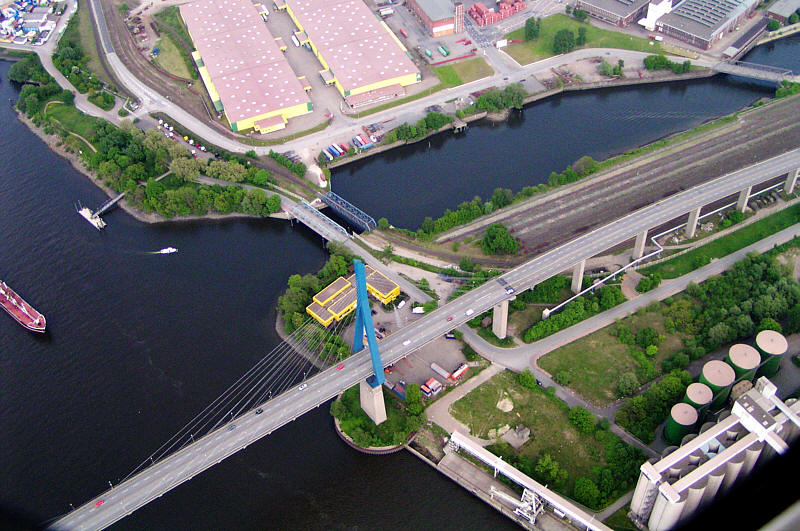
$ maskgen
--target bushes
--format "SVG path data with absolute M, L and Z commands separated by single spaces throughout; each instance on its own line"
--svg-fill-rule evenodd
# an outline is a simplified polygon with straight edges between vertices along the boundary
M 359 391 L 357 386 L 349 389 L 338 399 L 331 404 L 330 413 L 339 420 L 341 429 L 351 437 L 356 444 L 364 447 L 377 446 L 399 445 L 404 443 L 410 433 L 420 428 L 426 419 L 424 413 L 417 415 L 402 412 L 396 407 L 389 407 L 394 403 L 401 404 L 389 393 L 385 394 L 387 402 L 387 420 L 377 426 L 372 421 L 363 411 L 360 406 Z
M 590 433 L 594 431 L 596 427 L 596 420 L 593 414 L 581 406 L 575 406 L 571 408 L 570 407 L 569 418 L 570 423 L 579 431 L 583 433 Z
M 115 97 L 111 94 L 107 92 L 102 90 L 98 91 L 91 90 L 87 99 L 92 103 L 97 106 L 104 110 L 109 110 L 114 107 L 115 101 Z
M 639 282 L 636 287 L 636 291 L 640 293 L 645 293 L 654 289 L 660 285 L 662 278 L 659 273 L 653 273 L 643 277 Z
M 672 70 L 673 73 L 677 74 L 686 73 L 691 70 L 691 62 L 687 60 L 682 63 L 676 63 L 671 61 L 661 54 L 656 55 L 650 55 L 644 59 L 644 65 L 647 70 Z
M 481 247 L 484 253 L 494 255 L 515 254 L 518 249 L 518 243 L 510 234 L 505 226 L 500 223 L 496 223 L 487 227 L 485 234 L 481 241 Z
M 308 169 L 305 164 L 301 162 L 294 162 L 290 159 L 284 155 L 276 152 L 270 149 L 269 157 L 275 160 L 279 164 L 287 168 L 298 176 L 303 177 Z
M 585 319 L 593 315 L 609 309 L 623 302 L 625 298 L 618 285 L 605 286 L 576 299 L 569 303 L 560 311 L 539 322 L 534 323 L 523 335 L 522 340 L 528 343 L 539 340 Z

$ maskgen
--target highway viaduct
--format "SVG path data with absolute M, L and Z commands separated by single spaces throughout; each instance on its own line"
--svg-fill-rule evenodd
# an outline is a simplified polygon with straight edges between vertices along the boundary
M 581 268 L 587 258 L 635 237 L 642 241 L 634 247 L 635 254 L 644 252 L 643 242 L 649 229 L 682 215 L 696 211 L 702 206 L 739 193 L 738 207 L 743 208 L 754 185 L 787 174 L 784 189 L 789 192 L 794 191 L 800 167 L 800 148 L 760 163 L 726 175 L 643 208 L 560 246 L 519 266 L 500 277 L 504 282 L 489 281 L 392 334 L 380 342 L 382 364 L 387 365 L 397 361 L 482 312 L 494 307 L 506 305 L 513 296 L 507 292 L 506 286 L 518 291 L 529 289 L 569 267 Z M 345 361 L 343 369 L 330 368 L 306 380 L 305 385 L 293 388 L 259 406 L 261 414 L 250 411 L 224 425 L 117 485 L 52 523 L 53 529 L 103 529 L 229 456 L 332 398 L 373 373 L 369 353 L 364 350 Z

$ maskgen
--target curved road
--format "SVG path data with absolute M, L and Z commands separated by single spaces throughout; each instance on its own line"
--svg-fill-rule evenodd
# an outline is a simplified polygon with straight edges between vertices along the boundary
M 373 373 L 370 358 L 366 350 L 348 359 L 341 371 L 329 369 L 307 380 L 304 385 L 287 392 L 262 405 L 263 414 L 247 413 L 92 500 L 54 523 L 53 527 L 59 529 L 96 529 L 106 527 L 171 489 L 313 408 L 318 406 Z M 728 196 L 747 187 L 788 172 L 800 167 L 800 150 L 793 150 L 780 156 L 724 176 L 651 205 L 552 250 L 503 275 L 503 279 L 518 291 L 527 289 L 547 279 L 568 267 L 629 239 L 638 233 L 700 206 Z M 478 314 L 511 297 L 501 284 L 492 280 L 460 297 L 391 335 L 380 343 L 382 361 L 384 365 L 395 362 Z

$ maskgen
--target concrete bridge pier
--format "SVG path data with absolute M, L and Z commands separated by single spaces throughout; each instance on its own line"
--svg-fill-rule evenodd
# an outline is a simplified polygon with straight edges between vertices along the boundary
M 508 312 L 509 300 L 505 300 L 493 307 L 492 327 L 492 331 L 499 339 L 503 339 L 507 337 L 507 330 Z
M 377 426 L 387 419 L 383 395 L 382 386 L 378 385 L 374 387 L 363 379 L 360 383 L 360 404 L 362 409 Z
M 644 230 L 636 236 L 633 252 L 632 259 L 637 259 L 641 258 L 644 254 L 644 250 L 648 234 L 648 230 Z
M 736 207 L 739 212 L 744 212 L 752 190 L 752 186 L 748 186 L 748 187 L 742 190 L 741 191 L 738 198 Z
M 685 230 L 686 238 L 692 238 L 695 236 L 700 213 L 702 207 L 698 207 L 698 208 L 690 212 Z
M 573 274 L 571 288 L 572 292 L 576 294 L 580 292 L 582 288 L 584 271 L 585 269 L 586 261 L 585 259 L 576 264 L 573 270 Z
M 788 172 L 784 187 L 784 192 L 787 194 L 793 194 L 797 181 L 798 177 L 800 174 L 800 168 L 797 168 L 792 171 Z

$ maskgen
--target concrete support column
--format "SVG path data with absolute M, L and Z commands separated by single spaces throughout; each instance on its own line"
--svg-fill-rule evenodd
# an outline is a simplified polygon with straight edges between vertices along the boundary
M 373 421 L 377 426 L 387 419 L 383 394 L 381 384 L 373 388 L 367 381 L 363 380 L 360 383 L 360 404 L 362 409 Z
M 644 254 L 644 250 L 648 233 L 648 230 L 645 230 L 636 236 L 633 253 L 633 259 L 641 258 Z
M 752 190 L 752 186 L 748 186 L 747 188 L 743 189 L 740 193 L 738 198 L 736 207 L 738 211 L 743 212 L 745 209 Z
M 685 230 L 686 238 L 692 238 L 696 235 L 696 230 L 700 213 L 702 207 L 698 207 L 698 208 L 690 212 Z
M 796 168 L 796 169 L 788 172 L 784 187 L 784 192 L 787 194 L 792 194 L 794 191 L 798 177 L 800 174 L 800 168 Z
M 583 260 L 576 264 L 573 270 L 572 284 L 571 285 L 572 292 L 576 294 L 580 292 L 582 288 L 583 276 L 585 268 L 586 260 Z
M 506 338 L 507 334 L 508 311 L 509 301 L 505 300 L 493 307 L 492 332 L 500 339 Z

